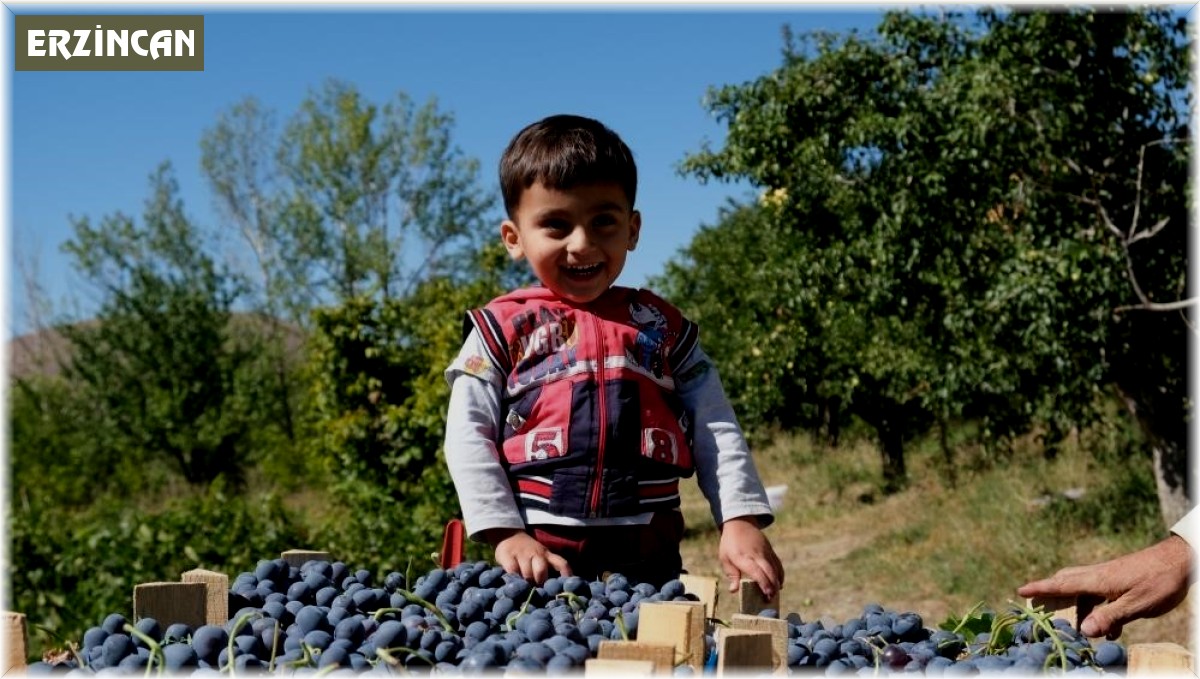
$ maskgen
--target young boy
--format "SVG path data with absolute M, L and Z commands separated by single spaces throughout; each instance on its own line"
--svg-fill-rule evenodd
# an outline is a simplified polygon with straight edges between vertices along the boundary
M 761 529 L 774 521 L 765 492 L 719 378 L 697 341 L 697 327 L 654 293 L 613 285 L 638 240 L 642 219 L 634 207 L 637 176 L 631 151 L 616 134 L 596 120 L 559 114 L 526 127 L 510 142 L 500 162 L 500 181 L 508 217 L 501 225 L 501 239 L 513 259 L 526 259 L 541 284 L 506 294 L 467 314 L 464 346 L 445 374 L 452 388 L 444 449 L 470 537 L 493 545 L 499 566 L 540 583 L 553 571 L 595 579 L 610 571 L 658 584 L 680 575 L 683 522 L 679 508 L 679 479 L 695 474 L 721 532 L 719 556 L 733 592 L 742 577 L 752 578 L 769 598 L 783 585 L 783 567 Z

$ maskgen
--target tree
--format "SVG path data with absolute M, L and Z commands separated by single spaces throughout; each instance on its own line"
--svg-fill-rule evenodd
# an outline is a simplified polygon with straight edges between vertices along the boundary
M 485 216 L 495 201 L 478 186 L 478 161 L 465 157 L 452 142 L 453 116 L 439 110 L 433 99 L 418 107 L 403 92 L 381 106 L 370 102 L 351 84 L 332 79 L 306 97 L 280 131 L 274 114 L 249 97 L 223 114 L 201 139 L 202 167 L 220 211 L 246 242 L 251 260 L 236 263 L 254 282 L 246 303 L 261 313 L 272 333 L 275 366 L 272 392 L 278 401 L 289 440 L 296 440 L 297 385 L 286 348 L 293 333 L 312 331 L 314 309 L 345 306 L 347 311 L 380 301 L 405 298 L 426 276 L 465 274 L 457 263 L 479 247 Z
M 462 282 L 448 276 L 428 276 L 407 297 L 386 299 L 356 298 L 316 312 L 310 365 L 312 385 L 313 447 L 327 466 L 334 492 L 353 508 L 348 516 L 339 517 L 324 541 L 341 554 L 358 554 L 387 560 L 386 567 L 402 568 L 405 557 L 424 556 L 438 547 L 443 525 L 458 513 L 452 484 L 442 456 L 449 388 L 443 373 L 460 349 L 465 310 L 482 305 L 501 292 L 500 282 L 512 274 L 506 254 L 498 241 L 479 252 L 467 269 L 477 272 L 474 281 Z
M 102 302 L 94 321 L 60 328 L 73 347 L 62 375 L 79 389 L 78 403 L 87 405 L 88 419 L 96 428 L 94 436 L 109 456 L 120 456 L 136 462 L 166 459 L 192 484 L 206 484 L 221 475 L 238 482 L 251 452 L 254 433 L 270 426 L 271 416 L 258 392 L 259 374 L 252 337 L 230 326 L 231 310 L 243 289 L 240 279 L 214 262 L 199 230 L 185 214 L 169 165 L 164 164 L 151 176 L 151 197 L 147 200 L 141 224 L 120 213 L 102 218 L 96 225 L 86 217 L 74 221 L 74 236 L 62 246 L 74 259 L 76 269 L 100 291 Z
M 792 271 L 777 291 L 764 280 L 761 310 L 806 333 L 795 354 L 773 355 L 795 369 L 769 381 L 813 404 L 821 395 L 840 394 L 851 411 L 874 426 L 883 445 L 885 479 L 893 489 L 903 483 L 903 442 L 933 422 L 963 417 L 981 420 L 986 438 L 1003 440 L 1044 422 L 1049 444 L 1094 417 L 1107 384 L 1118 383 L 1136 402 L 1151 390 L 1164 395 L 1156 407 L 1138 402 L 1141 415 L 1152 410 L 1161 430 L 1179 434 L 1187 404 L 1183 379 L 1187 328 L 1180 319 L 1161 316 L 1154 330 L 1116 309 L 1140 303 L 1128 274 L 1133 270 L 1149 300 L 1178 300 L 1184 283 L 1186 144 L 1187 48 L 1183 21 L 1160 9 L 1129 12 L 1075 10 L 1060 12 L 979 12 L 973 22 L 961 17 L 887 13 L 875 39 L 824 34 L 785 38 L 784 65 L 753 82 L 710 91 L 709 109 L 729 126 L 724 148 L 691 154 L 681 168 L 702 180 L 747 178 L 761 189 L 764 230 L 789 246 L 760 253 L 764 261 L 744 262 L 744 270 Z M 1161 224 L 1145 248 L 1115 242 L 1099 204 L 1123 224 Z M 683 266 L 668 274 L 686 291 L 687 262 L 712 268 L 717 253 L 693 248 Z M 1138 362 L 1156 369 L 1128 371 Z M 1165 455 L 1180 458 L 1184 447 Z
M 453 115 L 440 111 L 434 99 L 419 107 L 403 92 L 381 106 L 370 102 L 351 84 L 332 79 L 317 91 L 309 94 L 279 132 L 273 115 L 250 98 L 229 109 L 202 138 L 202 166 L 222 212 L 239 229 L 255 260 L 246 267 L 257 272 L 260 309 L 307 328 L 311 309 L 361 297 L 387 299 L 407 295 L 427 275 L 450 274 L 459 270 L 458 263 L 480 247 L 486 216 L 496 201 L 478 183 L 478 161 L 467 157 L 452 143 Z

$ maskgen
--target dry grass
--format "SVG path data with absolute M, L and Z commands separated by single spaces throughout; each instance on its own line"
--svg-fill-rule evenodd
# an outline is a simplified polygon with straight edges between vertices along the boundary
M 781 437 L 755 454 L 764 485 L 787 484 L 788 490 L 774 526 L 767 533 L 784 563 L 787 583 L 781 595 L 781 612 L 797 612 L 804 618 L 836 623 L 859 614 L 866 603 L 877 602 L 891 609 L 921 613 L 927 626 L 935 626 L 951 615 L 963 615 L 980 601 L 996 610 L 1017 599 L 1015 589 L 1026 581 L 1050 575 L 1060 567 L 1101 561 L 1140 548 L 1161 537 L 1152 530 L 1097 531 L 1065 520 L 1054 510 L 1069 502 L 1060 493 L 1081 488 L 1092 499 L 1133 470 L 1130 462 L 1104 467 L 1077 446 L 1070 446 L 1050 462 L 1043 459 L 1037 446 L 1028 443 L 1010 459 L 981 465 L 982 450 L 957 449 L 955 469 L 963 470 L 952 483 L 940 470 L 946 468 L 940 453 L 915 447 L 907 455 L 912 486 L 888 497 L 878 492 L 879 456 L 869 441 L 831 449 L 815 446 L 806 437 Z M 721 576 L 716 554 L 718 539 L 705 501 L 694 484 L 685 484 L 684 513 L 690 527 L 682 549 L 686 568 L 694 574 Z M 1166 617 L 1129 624 L 1122 637 L 1122 642 L 1174 642 L 1196 650 L 1191 633 L 1195 594 Z M 1044 494 L 1058 498 L 1049 509 L 1037 503 Z

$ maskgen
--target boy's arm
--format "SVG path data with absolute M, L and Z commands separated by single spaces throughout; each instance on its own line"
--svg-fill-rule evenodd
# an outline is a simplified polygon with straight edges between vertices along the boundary
M 714 519 L 719 526 L 734 518 L 754 518 L 761 529 L 770 525 L 774 519 L 766 494 L 742 432 L 714 365 L 698 345 L 676 373 L 677 391 L 692 420 L 694 436 L 693 449 L 698 484 L 709 503 Z
M 772 598 L 784 584 L 784 570 L 769 541 L 761 530 L 774 520 L 766 494 L 742 432 L 715 368 L 700 347 L 696 347 L 676 373 L 677 390 L 692 418 L 694 436 L 693 451 L 699 488 L 708 500 L 714 518 L 721 530 L 719 554 L 723 569 L 730 580 L 730 591 L 735 591 L 742 577 L 753 579 L 767 597 Z
M 500 399 L 504 378 L 488 359 L 477 331 L 471 331 L 457 357 L 444 372 L 451 389 L 444 444 L 446 460 L 456 491 L 470 539 L 484 541 L 484 533 L 496 529 L 511 529 L 524 530 L 525 526 L 506 474 L 500 462 L 497 443 L 501 412 Z
M 496 561 L 507 570 L 539 583 L 544 582 L 551 567 L 569 576 L 570 570 L 565 560 L 548 550 L 527 533 L 506 474 L 500 462 L 496 442 L 500 425 L 500 394 L 503 387 L 502 378 L 484 356 L 478 334 L 472 331 L 458 357 L 445 372 L 451 387 L 444 447 L 447 463 L 463 513 L 464 521 L 471 539 L 494 546 Z

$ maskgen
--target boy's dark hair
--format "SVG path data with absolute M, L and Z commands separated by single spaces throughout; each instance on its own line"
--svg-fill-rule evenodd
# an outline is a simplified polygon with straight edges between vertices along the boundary
M 615 132 L 596 120 L 580 116 L 561 114 L 547 117 L 524 128 L 511 140 L 500 159 L 500 184 L 506 210 L 511 219 L 524 190 L 539 182 L 552 189 L 564 190 L 580 184 L 614 182 L 622 188 L 632 209 L 636 197 L 637 171 L 631 150 Z

